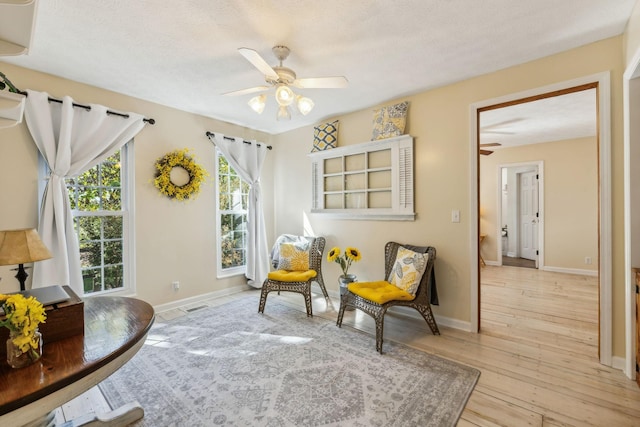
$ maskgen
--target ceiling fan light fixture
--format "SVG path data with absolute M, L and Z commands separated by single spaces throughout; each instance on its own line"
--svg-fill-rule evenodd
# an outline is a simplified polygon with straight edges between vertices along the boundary
M 266 103 L 266 95 L 262 94 L 254 97 L 249 100 L 248 104 L 256 113 L 260 114 L 264 111 Z
M 282 84 L 277 87 L 275 95 L 276 100 L 281 107 L 283 106 L 285 107 L 289 105 L 294 102 L 295 96 L 294 92 L 287 86 Z
M 280 121 L 289 120 L 291 119 L 291 115 L 289 110 L 287 106 L 280 106 L 277 113 L 277 120 Z
M 298 95 L 297 98 L 297 105 L 298 109 L 301 113 L 302 114 L 306 116 L 313 108 L 314 106 L 314 102 L 309 98 Z

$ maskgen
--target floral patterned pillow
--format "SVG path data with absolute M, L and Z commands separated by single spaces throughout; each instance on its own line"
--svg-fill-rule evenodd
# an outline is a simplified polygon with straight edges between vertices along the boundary
M 372 140 L 376 140 L 403 135 L 405 128 L 409 102 L 405 100 L 404 102 L 374 110 L 373 123 L 373 129 Z
M 410 294 L 415 296 L 418 287 L 426 268 L 429 257 L 428 253 L 419 253 L 401 246 L 398 250 L 395 262 L 388 279 L 390 283 Z
M 297 271 L 304 271 L 309 270 L 309 258 L 308 243 L 281 243 L 279 247 L 279 255 L 278 270 Z

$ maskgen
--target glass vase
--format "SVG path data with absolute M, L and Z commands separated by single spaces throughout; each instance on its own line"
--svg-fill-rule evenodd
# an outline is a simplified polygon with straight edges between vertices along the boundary
M 340 294 L 341 296 L 345 294 L 348 290 L 348 286 L 349 284 L 357 281 L 357 279 L 356 275 L 350 274 L 346 274 L 348 275 L 340 275 L 339 278 Z M 348 306 L 345 310 L 349 311 L 353 310 L 353 307 Z
M 41 334 L 37 329 L 34 333 L 35 340 L 37 341 L 37 345 L 35 349 L 31 347 L 25 352 L 22 352 L 20 348 L 14 344 L 13 339 L 15 337 L 14 333 L 11 333 L 6 343 L 7 355 L 7 363 L 13 368 L 21 368 L 29 365 L 35 362 L 41 357 L 43 343 Z

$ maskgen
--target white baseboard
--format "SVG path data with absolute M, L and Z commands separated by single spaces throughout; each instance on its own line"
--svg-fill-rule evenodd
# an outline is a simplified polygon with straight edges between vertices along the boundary
M 500 263 L 499 265 L 498 261 L 485 260 L 485 264 L 487 265 L 494 266 L 500 266 Z
M 579 275 L 598 276 L 598 270 L 575 269 L 559 267 L 548 266 L 544 266 L 539 269 L 545 271 L 563 273 Z
M 518 257 L 518 253 L 516 252 L 507 252 L 506 256 L 511 257 L 513 258 Z
M 461 330 L 467 332 L 471 332 L 471 326 L 470 322 L 460 320 L 437 315 L 433 314 L 437 325 L 442 326 L 448 327 Z M 389 311 L 397 314 L 412 318 L 417 319 L 424 322 L 424 320 L 419 312 L 414 309 L 406 307 L 401 307 L 392 307 Z
M 611 367 L 617 369 L 618 369 L 624 372 L 625 371 L 626 359 L 622 357 L 617 356 L 613 356 L 611 360 L 612 364 Z
M 249 290 L 254 288 L 247 285 L 240 285 L 220 290 L 195 296 L 173 301 L 163 304 L 153 306 L 156 313 L 175 309 L 199 302 L 208 299 L 225 296 Z

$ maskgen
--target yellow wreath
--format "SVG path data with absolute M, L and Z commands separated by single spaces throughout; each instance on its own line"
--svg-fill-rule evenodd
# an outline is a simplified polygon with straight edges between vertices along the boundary
M 199 193 L 201 185 L 209 175 L 206 170 L 196 163 L 193 157 L 188 154 L 189 149 L 185 148 L 180 150 L 175 150 L 156 160 L 155 166 L 156 172 L 154 181 L 154 185 L 162 194 L 174 199 L 181 201 L 193 198 Z M 183 185 L 176 185 L 171 180 L 171 171 L 176 167 L 182 168 L 187 172 L 189 179 L 187 183 Z

